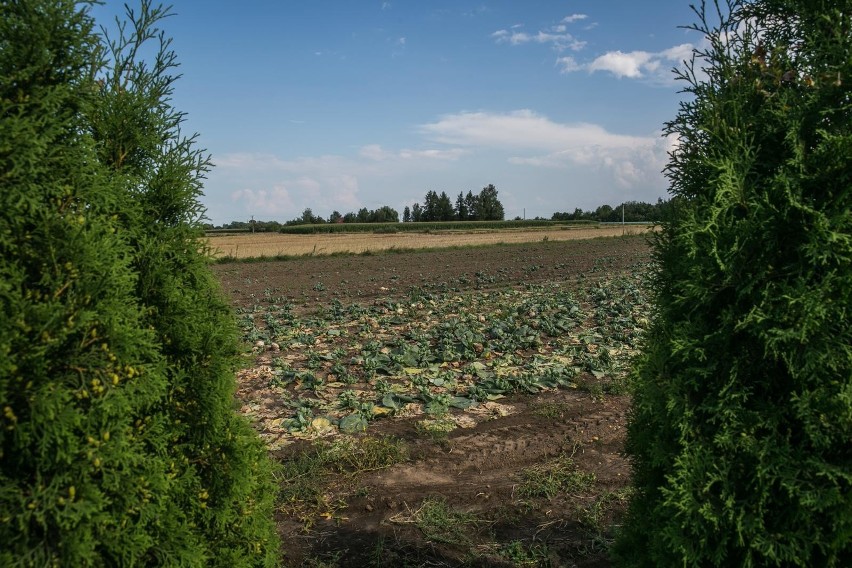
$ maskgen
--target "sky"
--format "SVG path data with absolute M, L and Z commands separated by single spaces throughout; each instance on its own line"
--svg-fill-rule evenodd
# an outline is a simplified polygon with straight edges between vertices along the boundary
M 198 133 L 198 145 L 209 153 L 215 166 L 206 179 L 202 201 L 215 225 L 251 219 L 285 221 L 299 217 L 306 207 L 322 217 L 388 205 L 399 211 L 423 200 L 426 191 L 446 192 L 451 198 L 493 184 L 509 218 L 549 218 L 556 211 L 587 210 L 631 200 L 654 202 L 669 195 L 662 171 L 673 143 L 662 135 L 664 123 L 676 116 L 683 86 L 671 73 L 702 39 L 698 33 L 680 27 L 696 21 L 687 0 L 464 1 L 392 0 L 173 0 L 171 17 L 161 23 L 181 64 L 172 104 L 186 114 L 185 133 Z M 99 23 L 109 25 L 122 6 L 111 0 L 91 11 Z

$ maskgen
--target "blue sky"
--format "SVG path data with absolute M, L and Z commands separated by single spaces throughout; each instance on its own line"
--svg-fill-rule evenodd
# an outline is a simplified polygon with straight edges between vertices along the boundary
M 525 215 L 529 218 L 630 200 L 653 201 L 668 194 L 661 171 L 671 142 L 660 136 L 663 123 L 675 116 L 681 95 L 670 71 L 702 38 L 677 26 L 695 21 L 687 1 L 454 1 L 352 0 L 268 1 L 174 0 L 174 16 L 162 23 L 181 64 L 173 105 L 187 114 L 186 130 L 199 133 L 199 144 L 210 152 L 216 166 L 207 179 L 203 201 L 214 224 L 251 219 L 285 221 L 299 216 L 307 206 L 320 216 L 388 205 L 400 211 L 422 199 L 427 190 L 445 191 L 451 196 L 495 184 L 508 218 Z M 93 10 L 99 22 L 108 23 L 120 5 L 113 3 Z

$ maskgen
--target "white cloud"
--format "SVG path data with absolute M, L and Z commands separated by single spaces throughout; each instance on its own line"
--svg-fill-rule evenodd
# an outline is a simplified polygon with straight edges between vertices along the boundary
M 432 147 L 420 149 L 387 149 L 377 144 L 369 144 L 359 148 L 354 156 L 333 155 L 307 156 L 287 160 L 271 154 L 251 153 L 235 153 L 215 157 L 216 167 L 213 172 L 220 195 L 230 197 L 226 211 L 211 211 L 215 222 L 225 222 L 219 216 L 242 216 L 273 217 L 283 220 L 294 218 L 309 206 L 317 214 L 326 215 L 335 209 L 342 212 L 356 211 L 362 207 L 374 208 L 387 204 L 394 206 L 394 199 L 377 202 L 363 197 L 360 188 L 365 185 L 372 189 L 383 180 L 410 179 L 409 183 L 422 177 L 425 172 L 433 173 L 469 154 L 469 149 L 458 147 Z
M 572 23 L 578 21 L 587 19 L 589 17 L 585 14 L 572 14 L 562 19 L 562 22 L 567 23 Z
M 571 57 L 564 57 L 557 59 L 557 63 L 561 68 L 561 72 L 566 73 L 585 70 L 591 73 L 596 72 L 607 72 L 619 78 L 642 79 L 654 82 L 669 83 L 674 80 L 671 71 L 671 67 L 680 66 L 682 62 L 690 60 L 694 47 L 691 43 L 684 43 L 659 52 L 636 51 L 624 52 L 619 50 L 611 51 L 599 56 L 590 62 L 581 64 Z
M 569 56 L 565 56 L 557 59 L 556 64 L 561 67 L 561 72 L 565 73 L 570 72 L 581 70 L 583 68 L 576 61 L 573 57 Z
M 244 187 L 231 193 L 231 202 L 250 214 L 265 217 L 273 216 L 294 217 L 306 208 L 312 208 L 316 212 L 338 210 L 351 211 L 362 207 L 358 197 L 359 185 L 356 176 L 341 174 L 333 174 L 322 177 L 303 176 L 272 184 L 270 188 L 262 187 Z
M 643 77 L 643 67 L 648 65 L 652 60 L 652 54 L 642 51 L 636 51 L 625 53 L 618 51 L 613 51 L 600 56 L 587 65 L 587 69 L 591 72 L 600 71 L 607 71 L 619 77 L 638 78 Z
M 500 188 L 506 206 L 519 209 L 509 215 L 520 214 L 520 209 L 541 200 L 537 214 L 549 215 L 548 207 L 591 207 L 624 199 L 654 200 L 666 185 L 660 172 L 674 143 L 652 132 L 645 136 L 621 134 L 592 123 L 561 123 L 526 108 L 510 112 L 462 112 L 444 115 L 417 128 L 421 144 L 399 148 L 367 143 L 350 153 L 284 158 L 272 154 L 238 153 L 215 156 L 216 166 L 205 189 L 211 204 L 210 215 L 216 224 L 236 219 L 271 218 L 283 221 L 298 217 L 306 207 L 325 217 L 334 209 L 343 213 L 366 207 L 372 209 L 386 204 L 398 209 L 419 199 L 431 186 L 453 193 L 493 182 Z
M 261 211 L 266 214 L 279 214 L 292 210 L 295 206 L 288 189 L 282 185 L 276 185 L 269 189 L 262 189 L 258 190 L 247 188 L 243 188 L 232 193 L 231 196 L 232 201 L 244 203 L 249 211 Z
M 570 124 L 562 124 L 554 122 L 544 116 L 527 109 L 502 114 L 482 112 L 465 112 L 442 116 L 437 122 L 421 125 L 421 131 L 430 138 L 440 143 L 466 146 L 477 145 L 512 148 L 559 149 L 565 146 L 582 146 L 590 144 L 610 146 L 631 146 L 644 143 L 645 138 L 627 136 L 610 133 L 598 125 L 584 123 Z
M 510 152 L 508 162 L 512 164 L 545 168 L 564 168 L 579 166 L 608 171 L 619 187 L 628 188 L 661 180 L 660 171 L 665 163 L 670 144 L 657 133 L 647 136 L 634 136 L 612 133 L 598 125 L 585 123 L 562 124 L 529 110 L 519 110 L 508 113 L 466 112 L 443 116 L 436 122 L 421 126 L 422 132 L 434 141 L 450 145 L 498 149 Z
M 689 61 L 691 59 L 695 46 L 689 42 L 684 44 L 678 45 L 663 51 L 659 53 L 663 58 L 678 63 L 685 61 Z

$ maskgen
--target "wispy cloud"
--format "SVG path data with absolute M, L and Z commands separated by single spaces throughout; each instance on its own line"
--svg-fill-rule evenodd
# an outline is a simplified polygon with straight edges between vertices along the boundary
M 392 151 L 386 150 L 379 145 L 375 144 L 362 147 L 359 152 L 360 156 L 376 162 L 385 162 L 401 160 L 426 160 L 453 161 L 457 160 L 465 154 L 469 153 L 468 150 L 462 148 L 440 149 L 430 149 L 418 150 L 404 149 L 396 151 Z
M 550 32 L 540 31 L 534 34 L 530 34 L 525 32 L 511 31 L 503 29 L 492 33 L 492 37 L 499 43 L 508 43 L 512 45 L 518 45 L 529 43 L 549 44 L 558 51 L 569 49 L 576 51 L 583 49 L 587 42 L 578 40 L 570 34 L 564 32 L 563 26 L 557 26 Z
M 536 33 L 529 33 L 519 30 L 524 26 L 516 24 L 507 29 L 497 30 L 490 35 L 498 43 L 507 43 L 514 46 L 530 43 L 546 44 L 550 45 L 557 51 L 568 49 L 575 51 L 582 50 L 586 45 L 585 41 L 579 40 L 567 31 L 567 24 L 586 18 L 585 14 L 574 14 L 564 18 L 558 23 L 544 30 L 540 30 Z

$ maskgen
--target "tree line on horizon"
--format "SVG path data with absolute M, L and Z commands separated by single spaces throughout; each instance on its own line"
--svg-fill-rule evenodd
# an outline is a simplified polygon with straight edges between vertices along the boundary
M 253 230 L 257 232 L 275 232 L 286 226 L 310 224 L 345 223 L 374 223 L 475 221 L 504 220 L 505 216 L 503 205 L 497 197 L 497 189 L 491 183 L 478 194 L 460 192 L 453 204 L 446 192 L 427 191 L 423 205 L 415 202 L 412 207 L 405 206 L 401 220 L 397 210 L 386 205 L 373 210 L 362 208 L 356 213 L 352 212 L 344 214 L 334 210 L 328 218 L 313 214 L 312 208 L 306 208 L 300 216 L 284 223 L 276 221 L 235 221 L 218 226 L 207 223 L 206 229 Z M 572 212 L 554 212 L 549 221 L 580 221 L 619 222 L 623 220 L 627 222 L 658 222 L 664 219 L 672 205 L 672 200 L 659 199 L 655 204 L 639 201 L 628 201 L 614 207 L 606 204 L 589 211 L 577 208 Z M 549 220 L 537 216 L 536 220 Z M 514 219 L 521 220 L 521 216 Z
M 602 205 L 594 210 L 585 211 L 577 207 L 573 212 L 557 212 L 552 215 L 551 220 L 556 221 L 582 221 L 580 220 L 604 222 L 659 222 L 666 219 L 673 205 L 673 200 L 664 200 L 660 197 L 655 204 L 638 201 L 627 201 L 614 207 L 607 204 Z

